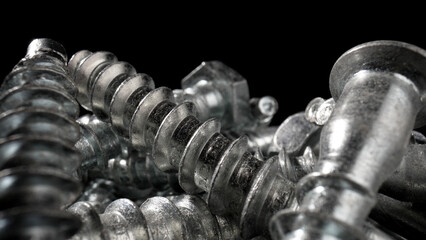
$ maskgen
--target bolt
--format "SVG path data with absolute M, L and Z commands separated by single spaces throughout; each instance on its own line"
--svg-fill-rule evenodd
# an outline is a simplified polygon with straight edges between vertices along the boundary
M 74 146 L 79 137 L 79 128 L 74 119 L 79 115 L 79 107 L 74 98 L 76 91 L 74 83 L 70 80 L 66 67 L 67 55 L 62 45 L 50 39 L 35 39 L 29 44 L 26 56 L 14 67 L 11 73 L 7 75 L 0 89 L 0 206 L 0 239 L 25 239 L 29 238 L 46 239 L 59 239 L 71 237 L 80 228 L 80 220 L 62 210 L 76 199 L 81 191 L 81 186 L 71 175 L 80 164 L 80 156 Z
M 69 64 L 78 68 L 69 70 L 75 74 L 83 104 L 94 106 L 91 88 L 95 88 L 100 93 L 112 93 L 111 101 L 104 101 L 104 106 L 99 106 L 109 118 L 114 129 L 131 143 L 132 147 L 139 151 L 146 150 L 151 153 L 156 166 L 163 172 L 177 172 L 180 185 L 185 192 L 191 194 L 203 192 L 207 192 L 206 200 L 212 213 L 219 215 L 231 215 L 238 220 L 242 228 L 242 238 L 248 238 L 267 233 L 267 226 L 270 216 L 280 209 L 285 208 L 289 198 L 288 194 L 293 185 L 279 174 L 273 177 L 263 176 L 271 172 L 279 172 L 278 158 L 270 158 L 267 162 L 254 158 L 248 149 L 248 142 L 245 136 L 232 141 L 220 133 L 220 122 L 215 119 L 210 119 L 203 122 L 197 119 L 197 109 L 193 103 L 185 101 L 176 105 L 172 90 L 162 87 L 152 89 L 153 82 L 135 80 L 133 76 L 119 75 L 107 70 L 116 60 L 98 52 L 89 55 L 78 63 Z M 258 214 L 250 214 L 251 205 L 264 210 Z M 103 79 L 102 84 L 97 84 L 101 74 L 107 74 Z M 135 81 L 137 87 L 130 88 L 126 87 L 127 91 L 122 90 L 125 86 L 134 85 Z M 97 60 L 87 63 L 88 59 L 96 56 Z M 243 84 L 237 81 L 232 84 Z M 144 79 L 150 79 L 146 74 Z M 86 99 L 93 101 L 85 103 Z M 85 55 L 78 53 L 74 56 Z M 237 91 L 237 95 L 244 92 Z M 125 114 L 115 115 L 119 112 Z M 109 109 L 109 114 L 104 110 Z M 101 63 L 98 67 L 95 63 Z M 232 79 L 238 79 L 235 75 Z
M 426 74 L 426 52 L 418 47 L 405 43 L 393 41 L 376 41 L 360 45 L 343 54 L 335 64 L 331 72 L 330 83 L 331 93 L 336 102 L 335 109 L 321 133 L 321 149 L 319 159 L 314 172 L 302 178 L 297 185 L 297 197 L 301 210 L 285 213 L 286 221 L 281 224 L 272 224 L 272 229 L 277 228 L 284 233 L 284 239 L 296 239 L 298 234 L 308 237 L 344 239 L 363 239 L 360 228 L 375 203 L 375 196 L 380 186 L 400 164 L 413 128 L 423 126 L 426 121 L 426 104 L 422 103 L 425 98 L 424 78 Z
M 218 61 L 210 61 L 204 62 L 184 78 L 181 83 L 183 89 L 177 89 L 173 90 L 174 96 L 177 103 L 188 101 L 193 103 L 198 111 L 198 116 L 200 121 L 205 121 L 211 118 L 219 119 L 224 131 L 235 131 L 241 134 L 247 130 L 253 130 L 261 126 L 268 126 L 278 109 L 278 102 L 272 96 L 265 96 L 261 98 L 249 98 L 249 89 L 246 79 L 233 69 Z
M 398 234 L 384 227 L 383 225 L 379 224 L 370 218 L 368 218 L 364 223 L 361 230 L 364 235 L 366 240 L 403 240 L 405 239 Z M 274 215 L 271 220 L 271 225 L 270 234 L 273 239 L 282 239 L 287 236 L 285 232 L 279 232 L 280 228 L 271 227 L 274 224 L 281 224 L 287 221 L 285 214 L 280 214 L 290 211 L 297 211 L 299 208 L 299 206 L 295 198 L 294 198 L 290 207 L 285 210 L 281 210 L 278 214 Z M 296 235 L 295 237 L 301 238 L 304 235 Z M 302 222 L 305 219 L 301 219 Z
M 238 228 L 233 221 L 228 218 L 212 215 L 204 201 L 199 197 L 192 195 L 177 195 L 179 196 L 159 197 L 153 197 L 148 199 L 139 207 L 133 202 L 127 199 L 119 199 L 114 201 L 107 206 L 103 214 L 98 214 L 91 203 L 87 202 L 77 202 L 68 208 L 68 211 L 81 218 L 84 224 L 82 230 L 72 238 L 75 239 L 184 239 L 238 239 L 239 233 Z

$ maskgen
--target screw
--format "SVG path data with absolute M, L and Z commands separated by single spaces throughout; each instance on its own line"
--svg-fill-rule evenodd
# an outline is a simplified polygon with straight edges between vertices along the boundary
M 1 205 L 0 216 L 0 239 L 30 238 L 45 239 L 59 239 L 71 237 L 81 227 L 78 219 L 61 210 L 76 199 L 81 190 L 80 184 L 72 178 L 71 174 L 80 165 L 80 156 L 74 146 L 79 137 L 79 129 L 74 119 L 79 115 L 79 107 L 74 98 L 76 91 L 74 83 L 70 80 L 66 68 L 67 55 L 62 45 L 50 39 L 34 39 L 29 45 L 26 55 L 5 78 L 0 90 L 0 188 L 1 195 L 0 200 Z
M 422 203 L 425 201 L 424 194 L 425 185 L 423 182 L 423 167 L 425 159 L 426 141 L 426 137 L 418 132 L 412 131 L 407 150 L 398 169 L 384 182 L 380 189 L 380 193 L 378 196 L 378 201 L 372 211 L 381 224 L 388 226 L 401 234 L 409 232 L 414 232 L 418 235 L 422 228 L 418 227 L 423 218 L 419 212 L 412 213 L 413 209 L 400 201 L 416 203 Z M 310 148 L 319 145 L 319 139 L 312 140 L 312 134 L 309 130 L 314 129 L 318 130 L 317 124 L 308 122 L 304 117 L 302 113 L 297 113 L 290 116 L 280 125 L 275 138 L 282 140 L 277 144 L 284 149 L 279 153 L 280 161 L 284 163 L 284 174 L 291 180 L 296 183 L 303 177 L 312 172 L 317 161 L 316 154 Z M 406 215 L 411 216 L 416 216 L 420 220 L 413 221 L 405 217 Z M 300 129 L 306 126 L 307 130 L 296 132 L 293 129 Z M 305 150 L 302 156 L 287 153 L 299 153 L 303 151 L 303 147 Z M 398 228 L 388 222 L 400 223 Z M 372 236 L 376 234 L 376 230 L 370 230 L 374 233 L 367 233 Z M 364 226 L 364 230 L 372 227 Z M 301 146 L 296 148 L 293 146 Z M 386 219 L 394 219 L 389 221 Z M 279 236 L 274 237 L 279 239 Z M 370 238 L 370 236 L 365 237 Z
M 114 182 L 104 179 L 96 179 L 90 182 L 89 182 L 84 191 L 76 202 L 87 202 L 91 204 L 97 213 L 104 213 L 105 209 L 110 203 L 116 199 L 116 195 L 115 186 Z
M 104 213 L 100 214 L 96 211 L 91 203 L 87 202 L 76 202 L 67 210 L 81 218 L 84 224 L 82 229 L 73 239 L 175 239 L 239 239 L 239 230 L 235 223 L 229 218 L 212 215 L 204 201 L 200 198 L 194 195 L 177 195 L 179 196 L 159 197 L 153 197 L 148 199 L 139 207 L 133 202 L 127 199 L 119 199 L 114 201 L 107 206 Z
M 370 217 L 363 228 L 366 239 L 404 239 L 395 235 L 396 233 L 409 238 L 415 236 L 420 236 L 423 229 L 420 224 L 424 217 L 422 212 L 411 207 L 412 203 L 403 203 L 399 201 L 407 201 L 422 204 L 424 201 L 424 185 L 422 181 L 422 166 L 424 162 L 425 138 L 420 132 L 413 131 L 409 143 L 407 152 L 404 154 L 402 162 L 398 168 L 384 183 L 380 189 L 381 194 L 378 195 L 378 201 L 373 209 Z M 279 152 L 280 161 L 284 163 L 284 172 L 286 177 L 296 183 L 304 176 L 312 172 L 317 161 L 316 155 L 308 144 L 302 156 L 291 157 L 283 150 Z M 290 139 L 290 133 L 296 134 L 295 139 L 307 143 L 306 139 L 303 139 L 291 130 L 299 128 L 292 125 L 298 123 L 307 124 L 299 119 L 304 114 L 298 113 L 287 118 L 280 127 L 280 134 L 286 135 L 286 137 L 277 137 L 277 139 Z M 379 221 L 381 226 L 370 226 L 371 217 Z M 273 239 L 281 239 L 282 234 L 273 232 Z M 276 221 L 281 221 L 279 212 L 271 222 Z M 383 233 L 380 229 L 384 225 L 394 232 L 388 230 Z M 281 142 L 280 144 L 285 150 L 288 142 Z M 314 147 L 319 143 L 311 142 Z M 389 195 L 400 200 L 390 198 Z M 306 138 L 312 137 L 308 134 Z M 311 123 L 314 127 L 317 124 Z M 300 153 L 300 150 L 295 151 Z
M 93 115 L 86 115 L 81 117 L 76 121 L 80 124 L 81 137 L 75 146 L 82 154 L 82 163 L 76 174 L 78 178 L 87 181 L 94 178 L 105 178 L 113 181 L 120 186 L 123 187 L 122 191 L 126 191 L 125 187 L 134 187 L 133 192 L 138 192 L 137 197 L 141 198 L 150 194 L 154 191 L 166 191 L 170 189 L 176 193 L 183 191 L 176 183 L 178 181 L 176 174 L 169 174 L 159 171 L 151 159 L 150 155 L 133 150 L 126 141 L 114 132 L 109 124 L 99 119 Z
M 198 114 L 195 106 L 192 102 L 175 103 L 173 93 L 170 89 L 163 87 L 153 89 L 153 81 L 147 81 L 134 80 L 135 75 L 117 74 L 108 70 L 109 66 L 113 66 L 117 58 L 97 53 L 91 53 L 84 58 L 77 57 L 89 52 L 85 51 L 76 54 L 72 59 L 81 59 L 78 63 L 68 64 L 77 68 L 70 71 L 75 73 L 76 81 L 79 86 L 82 103 L 94 107 L 93 98 L 90 94 L 95 87 L 98 93 L 107 93 L 112 94 L 111 101 L 101 95 L 100 99 L 106 99 L 103 106 L 98 106 L 109 118 L 114 129 L 131 143 L 132 147 L 139 151 L 144 150 L 151 152 L 156 165 L 161 171 L 170 172 L 177 172 L 180 185 L 185 192 L 191 194 L 207 191 L 206 200 L 212 212 L 217 215 L 231 215 L 239 221 L 242 231 L 242 237 L 247 238 L 266 233 L 269 217 L 278 210 L 286 207 L 289 198 L 288 193 L 294 186 L 279 174 L 279 168 L 278 158 L 271 158 L 265 162 L 257 159 L 249 152 L 247 138 L 242 137 L 232 141 L 220 133 L 220 121 L 212 119 L 202 122 L 197 119 Z M 250 213 L 252 209 L 265 209 L 257 214 Z M 147 75 L 139 74 L 135 76 L 145 76 L 145 79 L 151 79 Z M 91 103 L 85 103 L 86 99 L 92 99 Z M 274 177 L 267 177 L 266 174 L 272 174 Z M 102 84 L 98 83 L 99 79 L 103 79 Z M 129 88 L 130 85 L 138 87 Z M 102 63 L 99 67 L 96 63 Z M 97 60 L 88 61 L 93 58 Z
M 363 239 L 360 229 L 375 202 L 375 196 L 380 186 L 400 164 L 413 127 L 423 126 L 426 121 L 424 98 L 425 92 L 424 77 L 426 73 L 426 52 L 418 47 L 405 43 L 393 41 L 376 41 L 360 45 L 343 54 L 335 64 L 331 72 L 330 83 L 331 94 L 336 101 L 335 109 L 321 133 L 321 148 L 319 160 L 313 173 L 304 177 L 297 185 L 297 198 L 300 204 L 300 210 L 296 212 L 288 212 L 284 215 L 288 221 L 281 224 L 272 224 L 272 228 L 279 228 L 285 235 L 284 239 L 295 239 L 298 234 L 311 237 L 333 237 L 339 239 Z
M 304 118 L 303 113 L 297 113 L 288 117 L 279 127 L 274 136 L 274 143 L 280 150 L 279 156 L 284 164 L 284 175 L 290 180 L 296 183 L 303 177 L 312 172 L 317 161 L 317 157 L 319 152 L 319 134 L 323 128 L 314 123 L 309 122 Z M 426 194 L 426 184 L 423 178 L 426 146 L 426 137 L 417 131 L 413 130 L 405 153 L 399 166 L 383 184 L 380 188 L 380 192 L 386 195 L 402 201 L 419 202 L 424 202 Z
M 108 167 L 107 164 L 108 159 L 114 158 L 122 154 L 126 145 L 122 139 L 113 132 L 109 124 L 100 120 L 95 115 L 85 115 L 76 120 L 80 127 L 80 138 L 75 146 L 79 151 L 81 153 L 82 161 L 77 173 L 78 177 L 83 180 L 88 177 L 87 172 L 96 170 L 100 172 L 104 171 Z

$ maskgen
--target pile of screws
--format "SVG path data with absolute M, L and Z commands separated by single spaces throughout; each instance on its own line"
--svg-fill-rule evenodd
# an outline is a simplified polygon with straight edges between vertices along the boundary
M 300 112 L 287 117 L 280 126 L 271 126 L 271 121 L 278 109 L 278 102 L 272 97 L 250 98 L 247 80 L 233 69 L 218 61 L 204 62 L 185 77 L 181 83 L 182 89 L 159 88 L 148 74 L 138 72 L 131 64 L 119 60 L 110 52 L 81 50 L 68 59 L 64 46 L 50 39 L 35 39 L 29 44 L 26 55 L 3 81 L 0 92 L 0 239 L 293 239 L 414 239 L 426 236 L 426 179 L 426 137 L 414 129 L 426 125 L 426 51 L 406 43 L 391 41 L 376 41 L 359 45 L 343 54 L 332 68 L 330 80 L 331 99 L 315 98 Z

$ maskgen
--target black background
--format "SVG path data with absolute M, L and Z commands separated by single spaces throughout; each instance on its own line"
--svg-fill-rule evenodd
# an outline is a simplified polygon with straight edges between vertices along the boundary
M 260 6 L 253 4 L 249 10 L 243 9 L 245 5 L 233 7 L 217 2 L 211 2 L 205 5 L 194 4 L 187 6 L 165 4 L 155 9 L 145 6 L 135 6 L 113 2 L 112 9 L 106 11 L 96 7 L 90 9 L 85 5 L 72 5 L 50 10 L 41 6 L 27 7 L 25 11 L 17 11 L 10 16 L 1 18 L 2 41 L 0 75 L 4 77 L 25 54 L 27 45 L 33 38 L 46 37 L 51 38 L 63 44 L 69 56 L 82 49 L 93 51 L 105 50 L 114 53 L 119 60 L 129 62 L 140 72 L 146 73 L 152 76 L 157 86 L 166 86 L 172 88 L 180 88 L 180 80 L 203 61 L 220 60 L 243 75 L 248 80 L 251 98 L 271 95 L 279 101 L 279 111 L 272 122 L 277 126 L 289 115 L 303 110 L 311 99 L 319 96 L 325 98 L 330 98 L 328 79 L 331 68 L 340 55 L 356 45 L 372 40 L 397 40 L 411 43 L 426 49 L 426 34 L 422 16 L 412 12 L 418 7 L 410 5 L 408 9 L 397 6 L 392 11 L 381 9 L 370 9 L 370 5 L 357 4 L 335 9 L 328 6 L 314 6 L 304 3 L 294 6 Z M 3 8 L 4 12 L 11 8 Z M 356 11 L 349 12 L 348 8 Z

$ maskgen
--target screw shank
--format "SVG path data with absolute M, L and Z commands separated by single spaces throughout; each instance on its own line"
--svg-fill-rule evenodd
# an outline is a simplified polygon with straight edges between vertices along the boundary
M 420 103 L 418 95 L 411 83 L 400 75 L 369 71 L 361 71 L 354 76 L 342 93 L 329 123 L 325 125 L 321 135 L 321 142 L 319 163 L 315 171 L 325 174 L 332 172 L 342 173 L 370 191 L 376 192 L 383 182 L 398 166 L 406 149 L 416 115 L 420 107 Z

